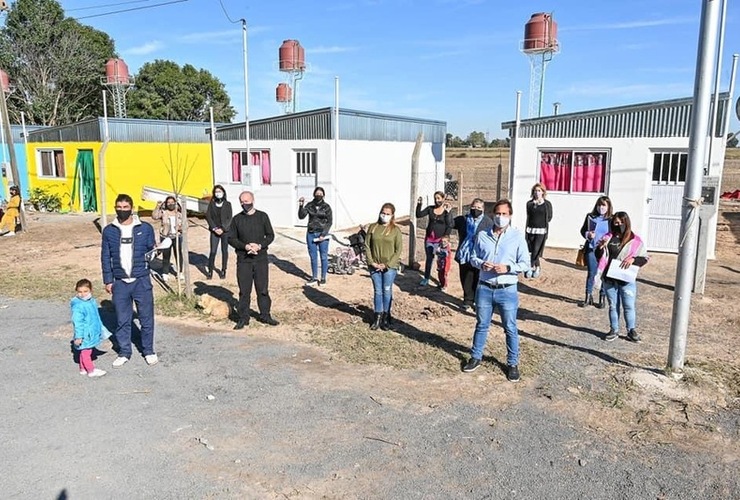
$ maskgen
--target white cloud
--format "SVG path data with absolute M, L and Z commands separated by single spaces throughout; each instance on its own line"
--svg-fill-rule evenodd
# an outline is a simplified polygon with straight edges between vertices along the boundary
M 154 41 L 150 41 L 138 46 L 123 50 L 122 52 L 127 55 L 141 56 L 151 54 L 161 49 L 165 46 L 163 42 L 156 40 Z
M 359 50 L 359 47 L 343 46 L 317 46 L 319 47 L 307 48 L 305 49 L 308 54 L 332 54 L 348 52 Z
M 611 30 L 623 30 L 675 25 L 697 23 L 697 19 L 690 17 L 675 17 L 671 18 L 638 20 L 623 22 L 576 26 L 565 26 L 558 29 L 562 32 L 567 31 Z

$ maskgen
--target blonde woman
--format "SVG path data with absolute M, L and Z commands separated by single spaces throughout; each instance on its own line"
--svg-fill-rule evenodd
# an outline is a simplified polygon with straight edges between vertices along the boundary
M 365 245 L 367 263 L 374 289 L 374 320 L 370 328 L 375 331 L 379 328 L 387 331 L 390 327 L 390 310 L 392 299 L 392 289 L 399 267 L 402 248 L 402 234 L 395 222 L 395 206 L 390 203 L 385 203 L 381 208 L 377 222 L 368 228 Z
M 541 272 L 540 259 L 543 254 L 548 234 L 549 224 L 552 218 L 553 212 L 551 203 L 546 198 L 546 190 L 543 184 L 537 183 L 531 188 L 531 199 L 527 202 L 526 209 L 527 216 L 526 221 L 526 240 L 530 254 L 531 270 L 525 273 L 525 277 L 532 278 L 538 278 Z

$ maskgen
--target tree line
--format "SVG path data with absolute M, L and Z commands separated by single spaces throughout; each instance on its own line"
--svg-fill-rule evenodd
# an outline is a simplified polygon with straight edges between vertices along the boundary
M 510 138 L 507 137 L 502 139 L 496 138 L 489 142 L 484 132 L 473 131 L 464 139 L 447 132 L 446 139 L 446 147 L 453 148 L 459 148 L 470 147 L 483 148 L 487 147 L 494 148 L 506 148 L 510 147 Z
M 7 100 L 11 122 L 19 123 L 22 112 L 28 124 L 52 126 L 63 125 L 103 115 L 102 85 L 105 75 L 105 64 L 109 59 L 118 57 L 114 40 L 106 33 L 95 29 L 65 15 L 58 0 L 17 0 L 10 6 L 4 25 L 0 30 L 0 66 L 8 75 L 13 90 Z M 134 76 L 136 85 L 127 95 L 127 116 L 133 118 L 160 119 L 191 121 L 209 121 L 209 107 L 214 107 L 214 119 L 218 122 L 230 122 L 236 114 L 223 83 L 206 70 L 165 60 L 155 60 L 144 64 Z M 109 99 L 109 114 L 113 114 L 112 103 Z

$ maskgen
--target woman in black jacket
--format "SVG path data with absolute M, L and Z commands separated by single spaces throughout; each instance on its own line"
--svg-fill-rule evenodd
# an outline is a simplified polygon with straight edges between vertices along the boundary
M 428 285 L 436 249 L 443 237 L 449 236 L 453 228 L 453 219 L 450 213 L 449 206 L 445 204 L 446 194 L 438 190 L 434 195 L 435 204 L 422 210 L 422 196 L 417 199 L 416 214 L 417 219 L 427 216 L 429 217 L 424 241 L 425 245 L 426 261 L 423 279 L 421 280 L 420 285 L 424 286 Z
M 329 239 L 328 234 L 333 222 L 332 215 L 332 210 L 329 204 L 324 201 L 325 192 L 322 187 L 315 187 L 313 194 L 313 200 L 304 205 L 304 197 L 299 198 L 298 218 L 303 219 L 308 215 L 306 242 L 311 264 L 312 278 L 306 283 L 310 286 L 326 284 L 326 278 L 328 267 L 328 259 Z M 318 279 L 318 255 L 320 255 L 321 267 L 321 280 Z
M 206 217 L 210 233 L 210 247 L 209 260 L 207 274 L 208 279 L 212 279 L 214 268 L 216 253 L 220 242 L 222 257 L 222 266 L 221 270 L 218 274 L 221 279 L 225 278 L 228 262 L 228 235 L 232 220 L 232 208 L 230 203 L 226 198 L 226 193 L 224 189 L 221 185 L 215 185 L 212 191 L 212 197 L 207 208 Z
M 526 236 L 525 236 L 530 254 L 531 270 L 524 273 L 525 277 L 530 278 L 538 278 L 541 272 L 540 259 L 543 253 L 549 230 L 549 225 L 553 215 L 553 211 L 551 203 L 546 198 L 546 190 L 543 184 L 537 183 L 531 188 L 531 198 L 526 205 Z

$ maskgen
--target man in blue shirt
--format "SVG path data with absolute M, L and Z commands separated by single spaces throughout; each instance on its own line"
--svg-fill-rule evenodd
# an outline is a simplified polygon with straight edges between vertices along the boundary
M 530 257 L 527 244 L 522 232 L 510 226 L 510 221 L 513 211 L 509 200 L 500 200 L 494 206 L 494 227 L 486 231 L 482 231 L 477 234 L 470 261 L 472 265 L 481 270 L 475 296 L 477 322 L 475 329 L 470 359 L 463 368 L 463 372 L 472 372 L 480 366 L 486 341 L 494 310 L 498 308 L 506 336 L 507 352 L 507 380 L 514 382 L 519 381 L 520 377 L 518 368 L 519 354 L 519 339 L 517 325 L 517 314 L 519 302 L 517 286 L 518 279 L 517 274 L 530 270 Z

